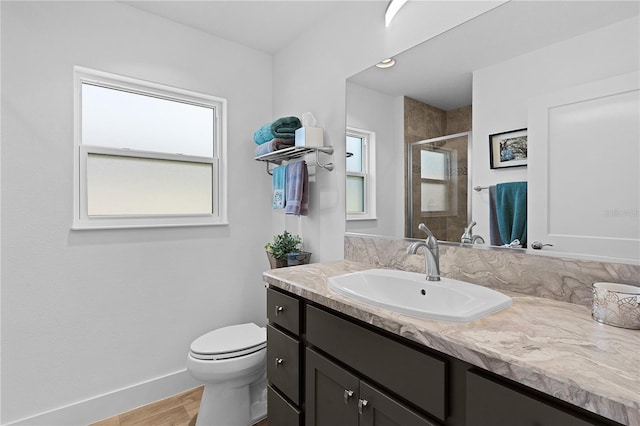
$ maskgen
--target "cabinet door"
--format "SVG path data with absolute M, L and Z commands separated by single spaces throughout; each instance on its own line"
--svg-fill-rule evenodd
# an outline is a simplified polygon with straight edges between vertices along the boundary
M 555 407 L 545 402 L 515 390 L 470 371 L 467 375 L 467 426 L 482 426 L 486 425 L 501 426 L 587 426 L 601 423 L 583 420 L 566 411 Z
M 382 393 L 366 383 L 361 381 L 360 384 L 360 400 L 358 401 L 361 413 L 360 418 L 360 426 L 436 426 L 437 424 L 428 420 L 392 398 Z
M 306 314 L 306 340 L 347 365 L 351 366 L 364 376 L 377 383 L 442 421 L 447 418 L 446 396 L 447 392 L 447 366 L 445 361 L 417 350 L 320 309 L 307 305 Z
M 305 422 L 306 426 L 358 426 L 358 401 L 359 397 L 358 386 L 358 378 L 310 349 L 306 350 L 306 395 Z

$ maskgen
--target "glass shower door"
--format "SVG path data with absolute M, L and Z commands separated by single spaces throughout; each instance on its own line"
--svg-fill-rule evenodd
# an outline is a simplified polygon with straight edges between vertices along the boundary
M 471 133 L 463 133 L 414 142 L 409 145 L 408 160 L 406 237 L 421 238 L 425 236 L 418 229 L 419 223 L 424 223 L 434 234 L 439 241 L 459 241 L 470 216 L 470 205 L 468 165 Z

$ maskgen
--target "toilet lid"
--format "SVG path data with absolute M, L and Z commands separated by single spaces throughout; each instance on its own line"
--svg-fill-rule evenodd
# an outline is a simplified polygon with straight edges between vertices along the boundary
M 191 345 L 190 349 L 193 356 L 200 359 L 221 359 L 239 356 L 251 353 L 266 347 L 266 329 L 253 323 L 234 325 L 218 329 L 205 334 L 194 340 Z

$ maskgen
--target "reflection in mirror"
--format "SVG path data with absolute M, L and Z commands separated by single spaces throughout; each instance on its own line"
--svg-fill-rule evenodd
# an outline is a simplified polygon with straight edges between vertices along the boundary
M 468 224 L 469 213 L 468 209 L 469 187 L 467 168 L 468 150 L 470 146 L 470 133 L 463 133 L 410 143 L 408 151 L 408 162 L 411 166 L 408 176 L 407 210 L 408 216 L 406 223 L 410 225 L 406 233 L 406 237 L 419 237 L 418 227 L 420 223 L 426 223 L 439 241 L 460 241 L 464 229 Z
M 347 197 L 347 210 L 348 214 L 365 213 L 365 181 L 366 175 L 363 160 L 365 152 L 364 145 L 364 138 L 348 133 L 346 137 L 346 149 L 349 154 L 346 161 L 346 179 L 347 187 L 346 191 Z
M 348 128 L 346 136 L 346 202 L 347 218 L 355 220 L 368 220 L 375 219 L 376 212 L 375 160 L 375 132 L 352 128 Z
M 490 190 L 470 191 L 474 187 L 490 188 L 502 183 L 528 182 L 529 209 L 533 193 L 546 197 L 541 190 L 550 187 L 557 193 L 571 191 L 577 196 L 587 189 L 578 184 L 571 188 L 561 188 L 545 182 L 562 182 L 553 172 L 560 169 L 566 176 L 576 175 L 581 167 L 579 163 L 553 157 L 548 160 L 562 165 L 559 169 L 542 167 L 538 154 L 540 145 L 531 135 L 541 135 L 539 129 L 532 129 L 529 122 L 531 105 L 537 98 L 638 70 L 640 61 L 638 35 L 638 3 L 621 1 L 578 1 L 546 2 L 521 1 L 507 2 L 492 10 L 394 57 L 397 65 L 388 69 L 369 68 L 346 80 L 346 126 L 368 129 L 376 133 L 376 150 L 377 216 L 369 221 L 347 220 L 346 231 L 398 237 L 416 235 L 412 218 L 423 214 L 423 204 L 430 217 L 424 221 L 432 229 L 439 228 L 433 222 L 435 216 L 450 209 L 456 203 L 460 214 L 460 198 L 455 202 L 447 196 L 437 201 L 436 192 L 423 198 L 431 203 L 422 203 L 422 188 L 442 189 L 435 178 L 417 174 L 414 150 L 420 150 L 418 142 L 464 132 L 472 132 L 467 161 L 468 178 L 467 199 L 472 201 L 464 211 L 472 213 L 437 238 L 458 242 L 470 223 L 477 222 L 472 232 L 490 242 Z M 518 129 L 529 129 L 529 156 L 526 166 L 491 168 L 489 136 Z M 533 229 L 529 222 L 528 241 L 541 241 L 546 253 L 578 252 L 551 239 L 547 229 Z M 625 192 L 638 191 L 638 182 L 611 185 L 626 200 Z M 468 127 L 448 128 L 449 118 L 468 114 Z M 583 157 L 600 158 L 601 144 L 581 147 Z M 536 212 L 536 216 L 548 217 L 551 224 L 560 223 L 554 215 L 558 209 L 549 205 L 548 210 Z M 611 175 L 610 165 L 600 164 L 598 175 L 604 179 Z M 419 193 L 419 207 L 409 209 L 408 198 Z M 568 220 L 581 215 L 579 211 L 562 209 Z M 618 204 L 599 207 L 599 211 L 618 208 Z M 624 209 L 637 218 L 638 207 Z M 597 219 L 585 229 L 598 228 Z M 408 168 L 414 181 L 410 191 Z M 624 158 L 638 158 L 632 153 L 625 153 Z M 593 252 L 589 254 L 607 256 L 611 254 Z M 583 244 L 594 248 L 599 244 Z M 528 220 L 533 220 L 529 210 Z

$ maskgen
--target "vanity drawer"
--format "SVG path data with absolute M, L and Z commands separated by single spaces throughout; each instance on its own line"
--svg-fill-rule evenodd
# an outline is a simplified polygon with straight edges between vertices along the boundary
M 300 350 L 301 344 L 299 340 L 293 338 L 271 326 L 267 324 L 267 376 L 269 383 L 279 390 L 296 405 L 300 405 L 300 384 L 299 380 L 300 362 Z
M 323 350 L 343 363 L 441 420 L 446 419 L 446 361 L 414 349 L 396 341 L 320 309 L 307 305 L 306 312 L 306 336 L 309 343 Z
M 293 297 L 284 294 L 268 287 L 267 292 L 267 317 L 270 323 L 280 326 L 296 335 L 300 335 L 300 301 Z
M 282 426 L 300 426 L 301 416 L 301 411 L 299 410 L 284 399 L 275 389 L 270 386 L 267 387 L 268 418 L 268 422 L 273 425 Z

